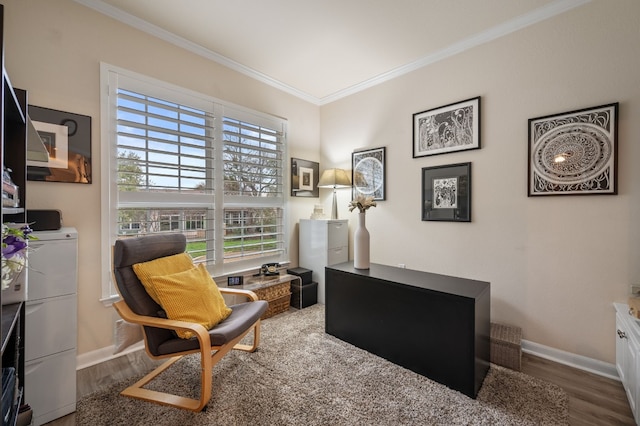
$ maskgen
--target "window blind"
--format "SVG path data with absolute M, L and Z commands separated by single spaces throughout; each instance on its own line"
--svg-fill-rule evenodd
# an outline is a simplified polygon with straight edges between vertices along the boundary
M 103 198 L 109 206 L 103 210 L 103 250 L 110 250 L 115 239 L 136 237 L 155 233 L 178 232 L 187 235 L 187 250 L 195 261 L 205 263 L 213 276 L 243 272 L 255 269 L 264 263 L 286 261 L 288 241 L 286 225 L 285 195 L 286 121 L 260 113 L 118 68 L 103 64 L 101 68 L 107 99 L 103 98 L 102 118 L 106 124 L 102 141 L 109 141 L 104 155 L 108 157 L 109 167 L 103 167 Z M 110 280 L 110 265 L 104 260 L 103 291 L 104 300 L 111 300 L 116 293 Z
M 191 193 L 195 191 L 211 193 L 214 186 L 213 152 L 214 136 L 213 117 L 210 113 L 174 103 L 154 98 L 130 91 L 120 89 L 118 93 L 117 114 L 117 126 L 118 190 L 123 191 L 143 191 L 182 192 Z
M 223 123 L 224 190 L 225 195 L 248 197 L 283 197 L 283 133 L 276 130 L 230 118 L 224 116 Z

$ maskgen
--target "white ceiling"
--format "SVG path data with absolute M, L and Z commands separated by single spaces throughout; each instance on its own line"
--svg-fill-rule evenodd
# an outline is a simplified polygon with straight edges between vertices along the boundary
M 366 88 L 546 19 L 586 3 L 591 0 L 181 0 L 74 0 L 102 13 L 202 55 L 314 103 L 321 105 Z

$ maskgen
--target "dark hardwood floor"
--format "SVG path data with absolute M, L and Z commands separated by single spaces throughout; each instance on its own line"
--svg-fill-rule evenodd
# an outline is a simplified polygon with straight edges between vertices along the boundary
M 636 425 L 624 390 L 620 382 L 550 361 L 542 358 L 527 354 L 523 354 L 522 361 L 522 372 L 531 376 L 556 384 L 565 390 L 569 397 L 570 425 L 575 426 Z M 154 363 L 141 350 L 128 355 L 78 372 L 78 399 L 114 381 L 123 379 L 126 374 L 134 375 L 150 368 Z M 72 414 L 47 424 L 49 426 L 71 426 L 76 424 L 75 415 Z M 139 367 L 127 372 L 133 366 Z
M 623 387 L 621 382 L 560 364 L 542 358 L 527 354 L 523 354 L 522 361 L 522 372 L 531 376 L 536 377 L 557 385 L 564 389 L 569 397 L 570 424 L 578 426 L 603 425 L 636 425 Z

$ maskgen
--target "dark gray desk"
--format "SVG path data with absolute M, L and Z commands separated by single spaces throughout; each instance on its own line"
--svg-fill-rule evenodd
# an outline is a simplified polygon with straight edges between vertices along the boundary
M 325 267 L 326 301 L 326 332 L 334 336 L 472 397 L 476 397 L 489 367 L 490 351 L 490 283 L 375 264 L 368 270 L 356 270 L 351 262 Z

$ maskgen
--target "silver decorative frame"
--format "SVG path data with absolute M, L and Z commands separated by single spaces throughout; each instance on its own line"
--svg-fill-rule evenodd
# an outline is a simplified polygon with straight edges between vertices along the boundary
M 386 167 L 385 163 L 386 147 L 377 148 L 353 152 L 352 155 L 352 191 L 353 199 L 360 195 L 365 196 L 372 196 L 374 200 L 378 201 L 385 200 L 386 196 Z
M 528 176 L 528 196 L 571 195 L 617 195 L 617 132 L 618 102 L 605 105 L 529 119 L 528 140 L 529 147 Z

